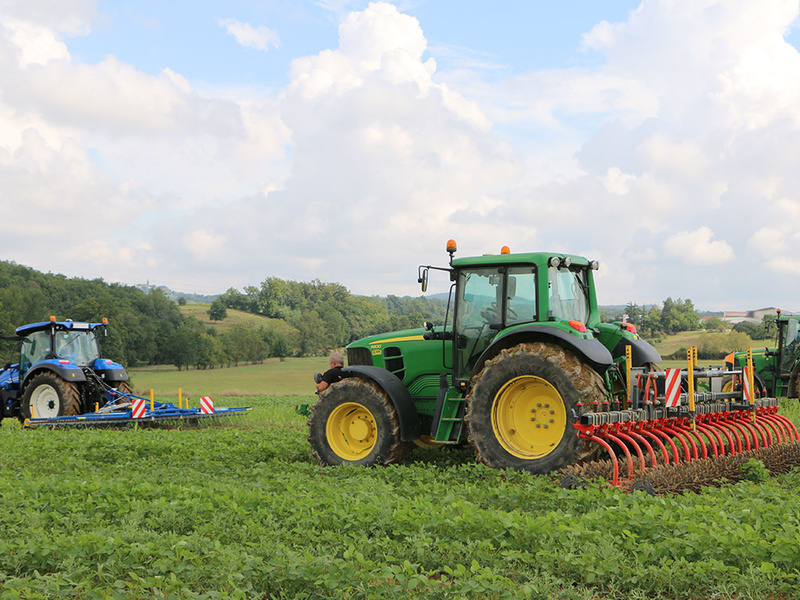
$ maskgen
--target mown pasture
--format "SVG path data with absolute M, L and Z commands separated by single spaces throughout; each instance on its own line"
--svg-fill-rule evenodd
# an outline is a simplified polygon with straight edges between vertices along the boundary
M 311 394 L 314 390 L 313 372 L 323 372 L 329 367 L 327 358 L 312 357 L 308 358 L 267 359 L 263 364 L 241 365 L 237 367 L 200 370 L 186 370 L 178 371 L 175 367 L 166 365 L 130 369 L 131 380 L 135 391 L 145 396 L 149 395 L 149 390 L 153 389 L 155 396 L 169 401 L 178 395 L 178 391 L 195 399 L 201 396 L 278 396 Z
M 680 497 L 653 497 L 607 489 L 561 490 L 555 478 L 485 468 L 468 449 L 416 449 L 398 466 L 370 469 L 317 467 L 306 441 L 305 419 L 293 411 L 296 403 L 313 401 L 314 395 L 287 395 L 216 396 L 217 406 L 254 406 L 245 416 L 195 428 L 84 430 L 25 430 L 7 419 L 0 430 L 0 498 L 0 598 L 149 598 L 346 599 L 427 598 L 689 599 L 800 598 L 800 470 L 773 479 L 754 469 L 749 480 Z M 206 373 L 192 371 L 172 374 L 193 389 L 192 377 Z M 793 400 L 784 409 L 798 423 L 800 409 Z M 303 374 L 294 393 L 309 390 L 308 373 Z M 152 387 L 146 374 L 138 373 L 136 387 Z

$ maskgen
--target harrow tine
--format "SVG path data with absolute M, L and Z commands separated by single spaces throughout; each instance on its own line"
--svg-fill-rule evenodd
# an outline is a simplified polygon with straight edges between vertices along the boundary
M 677 447 L 671 437 L 659 429 L 653 428 L 654 433 L 662 437 L 670 446 L 672 451 L 673 461 L 676 464 L 680 462 L 679 453 Z
M 724 455 L 724 445 L 721 437 L 717 431 L 709 427 L 705 424 L 698 422 L 697 425 L 697 430 L 705 435 L 709 442 L 711 443 L 713 456 Z
M 688 441 L 691 442 L 692 450 L 691 452 L 687 440 L 684 435 L 673 427 L 664 427 L 663 431 L 674 436 L 679 440 L 683 447 L 685 459 L 687 462 L 698 457 L 697 449 L 691 437 Z
M 783 423 L 790 432 L 790 436 L 793 441 L 800 441 L 800 434 L 794 424 L 789 419 L 782 415 L 775 413 L 773 417 Z
M 729 422 L 731 426 L 736 428 L 742 435 L 745 441 L 746 451 L 759 449 L 759 443 L 750 423 L 746 423 L 740 419 L 732 418 Z
M 752 423 L 753 428 L 758 432 L 761 438 L 761 442 L 763 447 L 768 447 L 774 444 L 771 432 L 767 427 L 764 421 L 758 419 Z
M 764 423 L 770 427 L 775 435 L 779 443 L 785 443 L 789 441 L 789 439 L 785 434 L 785 430 L 781 426 L 779 421 L 772 420 L 772 415 L 764 414 L 762 416 Z
M 599 444 L 601 446 L 607 451 L 612 460 L 613 466 L 613 481 L 612 483 L 616 488 L 619 484 L 619 463 L 617 457 L 612 448 L 607 442 L 598 436 L 585 434 L 581 432 L 579 435 L 580 438 L 589 440 Z
M 774 419 L 774 415 L 767 413 L 760 416 L 764 423 L 768 425 L 773 431 L 779 443 L 784 443 L 792 441 L 791 432 L 785 428 L 783 423 L 780 420 Z
M 641 430 L 642 435 L 648 437 L 654 441 L 659 448 L 663 454 L 664 462 L 666 464 L 670 464 L 670 460 L 668 451 L 663 443 L 660 438 L 650 431 L 646 429 Z
M 742 441 L 740 437 L 740 432 L 731 426 L 730 424 L 723 420 L 720 420 L 714 423 L 728 436 L 731 445 L 728 452 L 731 454 L 737 454 L 742 452 Z
M 604 435 L 606 438 L 616 443 L 623 451 L 626 457 L 628 464 L 628 476 L 632 478 L 634 474 L 634 465 L 632 456 L 628 448 L 623 441 L 614 435 L 610 433 L 606 432 Z
M 634 431 L 630 431 L 630 435 L 636 439 L 644 445 L 648 451 L 651 458 L 651 463 L 653 467 L 656 467 L 658 463 L 657 461 L 656 454 L 651 444 L 647 440 L 646 438 L 639 433 Z
M 619 432 L 619 437 L 629 442 L 634 448 L 636 452 L 640 462 L 640 470 L 644 471 L 646 467 L 645 459 L 641 448 L 633 437 L 623 432 Z
M 701 458 L 699 454 L 698 447 L 695 442 L 695 438 L 702 449 L 702 458 L 708 458 L 708 453 L 707 448 L 702 436 L 695 430 L 692 430 L 690 426 L 684 423 L 678 423 L 675 428 L 679 431 L 683 432 L 686 437 L 690 440 L 693 448 L 693 457 L 697 459 Z

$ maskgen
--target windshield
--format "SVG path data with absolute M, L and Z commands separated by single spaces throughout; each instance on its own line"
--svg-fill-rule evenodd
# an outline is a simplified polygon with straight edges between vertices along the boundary
M 58 331 L 55 335 L 55 354 L 56 358 L 69 360 L 79 366 L 89 366 L 95 359 L 99 358 L 99 353 L 94 332 L 92 331 Z
M 791 371 L 795 364 L 800 348 L 800 328 L 798 328 L 798 321 L 793 318 L 787 320 L 784 341 L 784 347 L 783 358 L 781 367 L 783 371 Z
M 586 323 L 589 317 L 589 302 L 588 287 L 586 281 L 586 269 L 572 269 L 565 267 L 550 267 L 548 271 L 549 285 L 549 308 L 553 316 L 567 321 L 574 320 Z

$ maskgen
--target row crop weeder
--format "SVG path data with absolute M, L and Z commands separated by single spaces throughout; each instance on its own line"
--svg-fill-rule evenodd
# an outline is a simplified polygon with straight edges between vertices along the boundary
M 189 398 L 183 398 L 179 390 L 177 407 L 174 403 L 155 401 L 152 389 L 148 398 L 111 388 L 106 391 L 107 403 L 93 412 L 76 415 L 65 415 L 37 418 L 33 407 L 31 417 L 22 421 L 25 428 L 76 426 L 90 427 L 115 426 L 130 424 L 141 426 L 150 426 L 170 422 L 181 424 L 194 425 L 200 422 L 226 416 L 240 415 L 251 410 L 253 407 L 214 407 L 212 397 L 200 397 L 200 407 L 189 407 Z
M 582 486 L 586 479 L 602 478 L 617 488 L 646 491 L 650 494 L 700 489 L 724 479 L 733 480 L 740 478 L 743 465 L 750 459 L 760 460 L 772 473 L 781 473 L 800 463 L 800 433 L 791 421 L 778 413 L 778 399 L 755 387 L 752 359 L 741 370 L 725 371 L 714 368 L 697 368 L 696 348 L 689 348 L 686 369 L 669 369 L 659 372 L 636 368 L 629 369 L 627 374 L 629 394 L 624 408 L 619 401 L 599 405 L 595 402 L 591 410 L 578 416 L 575 425 L 579 438 L 595 443 L 607 453 L 609 460 L 571 465 L 561 470 L 563 487 Z M 732 376 L 741 378 L 744 382 L 739 391 L 722 391 L 722 381 Z

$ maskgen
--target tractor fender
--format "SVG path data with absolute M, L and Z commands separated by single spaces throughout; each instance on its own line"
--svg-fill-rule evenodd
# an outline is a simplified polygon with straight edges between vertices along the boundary
M 110 382 L 115 382 L 128 381 L 129 377 L 123 366 L 104 359 L 97 359 L 93 368 L 94 372 L 105 381 Z
M 37 375 L 44 371 L 49 371 L 54 373 L 64 380 L 70 382 L 86 382 L 86 377 L 82 369 L 78 368 L 65 368 L 60 365 L 49 362 L 43 362 L 35 365 L 28 370 L 20 389 L 24 389 L 25 385 Z
M 342 372 L 345 377 L 358 377 L 372 381 L 385 391 L 392 403 L 398 416 L 402 441 L 407 442 L 414 441 L 420 437 L 420 427 L 417 409 L 412 397 L 408 390 L 397 376 L 388 370 L 378 367 L 357 365 L 343 368 Z
M 644 340 L 640 339 L 631 339 L 623 337 L 619 342 L 612 352 L 612 356 L 616 358 L 625 356 L 626 352 L 625 350 L 627 346 L 631 346 L 632 364 L 633 367 L 641 367 L 648 363 L 660 363 L 662 359 L 659 352 L 650 344 Z
M 612 355 L 600 341 L 594 338 L 588 339 L 578 337 L 558 328 L 541 325 L 532 325 L 519 328 L 497 337 L 478 359 L 473 369 L 471 378 L 475 377 L 483 368 L 486 361 L 495 356 L 504 349 L 513 347 L 520 343 L 541 341 L 555 344 L 576 354 L 584 359 L 600 374 L 604 373 L 613 362 Z

